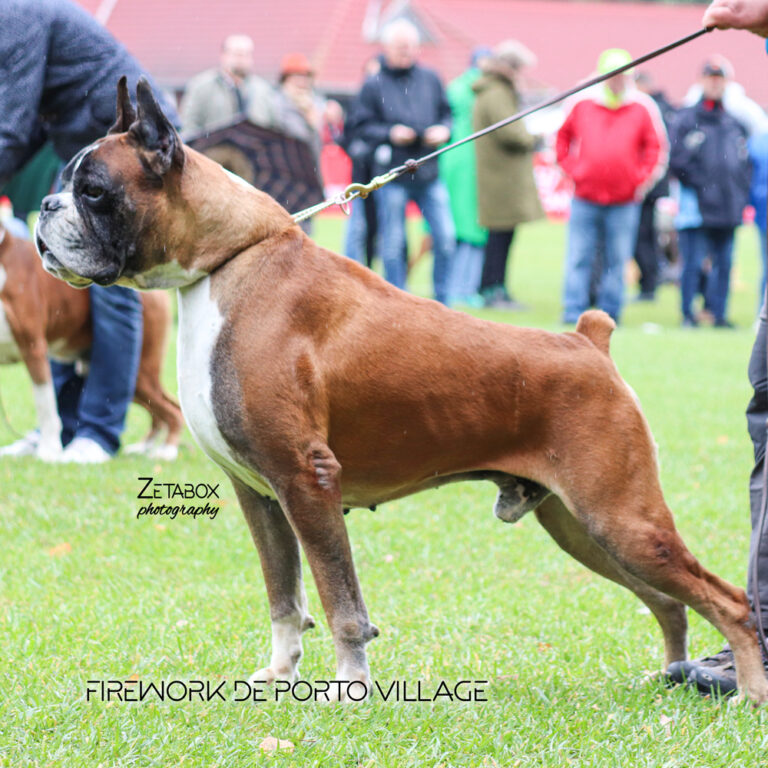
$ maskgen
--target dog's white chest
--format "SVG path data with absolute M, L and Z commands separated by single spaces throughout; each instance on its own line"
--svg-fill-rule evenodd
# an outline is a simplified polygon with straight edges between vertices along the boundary
M 221 433 L 213 409 L 211 363 L 216 343 L 222 329 L 224 320 L 215 302 L 210 295 L 210 278 L 205 277 L 191 285 L 179 289 L 178 372 L 178 388 L 183 413 L 192 434 L 205 453 L 230 474 L 262 495 L 276 498 L 268 482 L 238 461 Z
M 4 306 L 2 301 L 0 301 L 0 364 L 5 364 L 17 362 L 21 360 L 20 352 L 12 333 L 6 317 Z M 2 290 L 7 278 L 4 268 L 0 265 L 0 291 Z

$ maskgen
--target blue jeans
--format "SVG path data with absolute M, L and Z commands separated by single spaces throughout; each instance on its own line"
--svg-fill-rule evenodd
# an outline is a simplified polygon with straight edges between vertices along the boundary
M 712 259 L 712 270 L 707 281 L 706 296 L 707 304 L 714 316 L 716 322 L 725 321 L 728 300 L 734 238 L 734 228 L 725 228 L 697 227 L 678 231 L 678 243 L 683 265 L 681 280 L 681 309 L 684 318 L 693 319 L 692 304 L 697 292 L 702 264 L 707 255 Z
M 142 342 L 142 308 L 139 294 L 131 289 L 118 286 L 105 287 L 93 285 L 89 289 L 93 330 L 93 338 L 90 356 L 90 369 L 86 378 L 77 375 L 74 365 L 50 361 L 62 425 L 62 444 L 66 445 L 76 436 L 89 438 L 97 442 L 108 452 L 114 454 L 118 449 L 128 407 L 133 398 Z
M 344 254 L 348 257 L 362 264 L 366 265 L 366 250 L 367 224 L 363 202 L 362 200 L 356 199 L 350 205 L 350 213 L 347 223 L 344 240 Z
M 624 266 L 633 256 L 637 235 L 640 205 L 636 203 L 617 205 L 605 205 L 595 204 L 575 197 L 572 202 L 568 234 L 563 297 L 564 312 L 563 321 L 567 323 L 575 323 L 582 312 L 589 308 L 590 279 L 596 255 L 601 247 L 604 255 L 604 264 L 600 278 L 596 305 L 618 322 L 624 302 Z
M 405 289 L 407 270 L 403 257 L 406 239 L 405 226 L 405 210 L 409 200 L 415 201 L 429 226 L 433 241 L 433 282 L 435 299 L 443 303 L 447 303 L 449 274 L 455 247 L 454 227 L 446 189 L 440 180 L 425 183 L 413 178 L 400 182 L 391 182 L 377 191 L 377 218 L 379 233 L 379 254 L 382 259 L 386 280 L 400 288 Z
M 450 274 L 448 293 L 450 301 L 460 301 L 478 294 L 479 290 L 483 266 L 484 248 L 480 245 L 475 245 L 461 240 L 457 242 Z

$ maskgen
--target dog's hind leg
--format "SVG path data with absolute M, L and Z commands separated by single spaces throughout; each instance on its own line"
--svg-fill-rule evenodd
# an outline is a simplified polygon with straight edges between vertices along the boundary
M 536 518 L 562 549 L 594 572 L 627 588 L 643 601 L 656 618 L 663 632 L 665 652 L 665 669 L 672 661 L 683 660 L 687 657 L 687 620 L 685 606 L 680 602 L 660 592 L 626 571 L 589 535 L 585 526 L 572 515 L 557 496 L 551 495 L 535 510 Z
M 315 624 L 307 609 L 307 602 L 302 577 L 299 547 L 296 536 L 278 503 L 260 495 L 235 479 L 231 478 L 239 501 L 258 550 L 269 599 L 272 628 L 272 651 L 269 665 L 255 672 L 250 679 L 270 683 L 276 680 L 294 681 L 298 675 L 298 666 L 302 653 L 301 634 Z
M 740 694 L 757 703 L 768 702 L 768 685 L 759 653 L 754 621 L 745 593 L 705 569 L 689 551 L 676 530 L 669 510 L 664 502 L 660 489 L 649 487 L 648 476 L 642 473 L 635 475 L 623 490 L 612 495 L 603 491 L 601 497 L 595 496 L 587 506 L 575 505 L 572 512 L 585 526 L 592 537 L 628 572 L 654 588 L 690 606 L 711 623 L 726 637 L 734 653 Z

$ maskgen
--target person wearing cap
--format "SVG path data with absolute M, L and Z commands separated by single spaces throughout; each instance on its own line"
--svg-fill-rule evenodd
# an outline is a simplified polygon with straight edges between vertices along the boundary
M 280 130 L 288 135 L 306 142 L 311 148 L 319 166 L 319 159 L 322 146 L 321 132 L 325 107 L 324 102 L 318 97 L 313 88 L 314 71 L 306 55 L 302 53 L 289 53 L 282 58 L 280 66 L 279 81 L 279 88 L 277 96 L 277 123 Z
M 665 128 L 657 106 L 650 97 L 633 89 L 627 73 L 621 73 L 586 91 L 566 104 L 566 116 L 556 138 L 557 159 L 564 172 L 573 180 L 574 190 L 568 230 L 563 299 L 563 322 L 575 323 L 582 312 L 590 307 L 590 281 L 598 252 L 604 254 L 597 293 L 597 306 L 619 321 L 624 301 L 624 266 L 633 256 L 639 217 L 639 203 L 648 191 L 661 177 L 666 169 L 668 144 Z M 608 49 L 599 56 L 598 73 L 604 74 L 629 63 L 632 57 L 623 49 Z
M 735 228 L 742 222 L 743 210 L 748 202 L 751 169 L 746 128 L 724 108 L 723 98 L 727 81 L 726 70 L 718 56 L 705 61 L 701 71 L 702 97 L 698 103 L 679 112 L 672 133 L 670 172 L 680 181 L 679 210 L 676 220 L 679 248 L 683 265 L 681 280 L 681 308 L 683 325 L 691 328 L 699 324 L 692 304 L 698 291 L 702 264 L 707 257 L 711 257 L 712 267 L 706 283 L 706 305 L 713 315 L 715 327 L 733 327 L 727 317 L 727 308 Z
M 768 338 L 768 318 L 764 301 L 761 311 L 748 369 L 749 379 L 752 389 L 752 397 L 747 408 L 747 424 L 754 451 L 755 463 L 749 480 L 749 497 L 751 517 L 751 530 L 748 564 L 757 560 L 759 580 L 756 584 L 747 576 L 747 594 L 752 606 L 759 600 L 763 617 L 763 630 L 768 633 L 765 621 L 768 614 L 768 526 L 759 537 L 759 525 L 764 487 L 763 475 L 766 452 L 766 425 L 768 417 L 768 364 L 766 357 Z M 667 680 L 676 683 L 687 683 L 704 695 L 728 695 L 737 692 L 737 682 L 733 653 L 727 644 L 722 650 L 693 660 L 674 662 L 666 671 Z M 702 21 L 704 27 L 747 30 L 768 39 L 768 0 L 715 0 L 706 8 Z M 763 661 L 768 677 L 768 662 L 764 654 Z M 756 614 L 749 619 L 757 620 Z
M 486 306 L 513 310 L 525 308 L 510 296 L 506 288 L 509 251 L 517 226 L 544 216 L 533 176 L 533 152 L 537 139 L 529 133 L 521 120 L 500 128 L 476 142 L 479 223 L 490 230 L 485 250 L 480 290 Z M 472 86 L 477 96 L 474 109 L 474 130 L 482 130 L 517 112 L 519 108 L 518 82 L 521 70 L 535 64 L 536 56 L 517 40 L 506 40 L 495 47 L 483 67 L 483 77 Z
M 405 19 L 401 18 L 387 24 L 382 33 L 383 56 L 380 72 L 366 80 L 360 93 L 358 119 L 359 136 L 374 147 L 374 171 L 383 173 L 409 159 L 424 156 L 449 141 L 451 126 L 451 110 L 438 74 L 417 62 L 420 34 L 417 28 Z M 383 261 L 386 280 L 405 289 L 407 268 L 403 255 L 405 244 L 405 212 L 408 201 L 415 200 L 428 224 L 433 240 L 433 274 L 434 298 L 443 303 L 448 302 L 448 283 L 455 245 L 455 232 L 446 188 L 439 178 L 437 160 L 422 164 L 414 174 L 405 174 L 376 191 L 380 257 Z
M 247 35 L 233 34 L 226 37 L 222 44 L 218 66 L 204 71 L 195 76 L 188 82 L 180 106 L 180 114 L 184 135 L 189 136 L 201 134 L 213 128 L 230 123 L 239 117 L 247 116 L 249 120 L 265 127 L 275 127 L 274 89 L 267 81 L 253 74 L 254 60 L 254 42 Z
M 449 280 L 448 294 L 450 306 L 483 306 L 483 298 L 479 295 L 484 257 L 484 248 L 488 235 L 487 229 L 478 223 L 478 197 L 475 147 L 473 143 L 468 143 L 439 156 L 439 173 L 448 191 L 456 238 L 456 247 Z M 473 112 L 476 96 L 473 86 L 482 75 L 481 68 L 491 54 L 491 48 L 479 47 L 472 51 L 468 68 L 448 84 L 446 92 L 452 115 L 451 144 L 473 133 Z

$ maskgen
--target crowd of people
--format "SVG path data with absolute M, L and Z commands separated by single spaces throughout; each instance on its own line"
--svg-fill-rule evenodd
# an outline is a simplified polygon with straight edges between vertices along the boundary
M 768 175 L 768 117 L 733 78 L 732 66 L 718 55 L 705 61 L 683 104 L 674 107 L 645 71 L 620 74 L 571 98 L 564 104 L 562 125 L 555 136 L 533 136 L 520 120 L 425 164 L 415 176 L 401 177 L 368 200 L 353 202 L 344 250 L 349 257 L 369 265 L 379 255 L 388 281 L 405 288 L 409 268 L 403 220 L 407 203 L 414 200 L 423 214 L 434 252 L 434 298 L 453 306 L 525 309 L 520 297 L 511 295 L 510 254 L 517 226 L 544 216 L 533 172 L 534 152 L 549 142 L 554 145 L 558 165 L 572 186 L 562 293 L 562 322 L 572 324 L 590 305 L 603 309 L 618 322 L 626 300 L 626 266 L 634 257 L 639 271 L 637 301 L 654 301 L 662 281 L 679 282 L 681 324 L 691 328 L 703 323 L 731 328 L 727 310 L 735 228 L 742 223 L 746 205 L 753 204 L 760 234 L 763 276 L 766 265 L 765 179 Z M 502 120 L 520 109 L 524 71 L 535 63 L 535 55 L 520 42 L 509 39 L 493 48 L 474 49 L 469 68 L 444 89 L 437 74 L 419 63 L 419 31 L 406 20 L 398 20 L 383 30 L 381 55 L 367 63 L 363 86 L 348 108 L 341 142 L 353 160 L 353 179 L 359 182 Z M 660 199 L 672 200 L 676 210 L 674 246 L 662 252 L 657 222 Z M 632 61 L 629 52 L 609 48 L 596 63 L 596 73 L 605 74 Z

